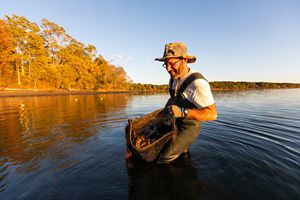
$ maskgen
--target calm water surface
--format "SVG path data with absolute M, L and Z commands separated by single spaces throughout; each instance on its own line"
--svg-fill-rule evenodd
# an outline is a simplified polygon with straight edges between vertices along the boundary
M 128 94 L 78 95 L 14 98 L 0 98 L 0 200 L 35 199 L 221 199 L 300 199 L 300 89 L 289 90 L 261 90 L 240 92 L 214 93 L 219 114 L 217 121 L 204 123 L 199 139 L 192 145 L 189 152 L 170 165 L 162 165 L 137 163 L 129 168 L 124 160 L 124 129 L 128 118 L 140 116 L 163 107 L 168 97 L 168 94 L 142 94 L 138 95 Z

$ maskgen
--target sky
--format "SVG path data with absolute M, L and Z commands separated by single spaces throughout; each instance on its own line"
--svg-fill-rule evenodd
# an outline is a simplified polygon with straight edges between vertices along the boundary
M 132 81 L 138 83 L 167 84 L 169 77 L 161 62 L 153 61 L 158 57 L 162 57 L 165 44 L 172 42 L 183 42 L 187 45 L 188 53 L 197 57 L 196 63 L 188 65 L 194 70 L 200 72 L 210 81 L 256 81 L 300 83 L 300 0 L 209 0 L 205 1 L 199 0 L 192 1 L 162 0 L 93 0 L 78 1 L 64 0 L 0 0 L 0 18 L 4 19 L 4 15 L 13 15 L 24 16 L 31 21 L 40 24 L 41 19 L 45 18 L 63 27 L 70 36 L 87 45 L 91 44 L 97 48 L 98 53 L 112 64 L 123 67 Z

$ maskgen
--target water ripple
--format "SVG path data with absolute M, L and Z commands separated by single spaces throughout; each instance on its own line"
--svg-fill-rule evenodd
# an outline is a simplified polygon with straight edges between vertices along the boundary
M 218 120 L 210 123 L 204 123 L 200 136 L 190 148 L 190 153 L 173 165 L 162 167 L 141 164 L 134 172 L 128 170 L 124 158 L 125 143 L 124 138 L 124 129 L 128 118 L 143 115 L 163 106 L 168 98 L 168 94 L 148 95 L 139 95 L 119 94 L 48 97 L 13 98 L 0 98 L 0 199 L 64 199 L 72 197 L 79 199 L 117 198 L 122 199 L 135 196 L 137 192 L 147 193 L 147 197 L 151 197 L 151 190 L 157 195 L 163 188 L 170 190 L 175 179 L 176 184 L 174 188 L 182 187 L 186 189 L 172 190 L 175 195 L 196 195 L 200 199 L 277 199 L 297 199 L 300 195 L 299 191 L 300 185 L 300 108 L 299 104 L 300 90 L 274 90 L 270 91 L 248 91 L 236 93 L 215 93 L 218 111 Z M 188 183 L 189 191 L 179 183 Z M 200 198 L 195 191 L 201 191 Z M 164 188 L 164 184 L 171 186 Z M 155 183 L 148 187 L 150 183 Z

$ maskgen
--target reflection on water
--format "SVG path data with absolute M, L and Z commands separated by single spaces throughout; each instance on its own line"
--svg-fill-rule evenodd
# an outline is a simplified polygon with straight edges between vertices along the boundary
M 12 191 L 15 187 L 11 184 L 18 184 L 19 179 L 25 178 L 25 182 L 31 184 L 37 184 L 35 181 L 31 183 L 27 177 L 29 175 L 41 175 L 39 181 L 49 179 L 48 174 L 50 170 L 55 174 L 61 170 L 68 169 L 82 161 L 81 157 L 87 156 L 81 154 L 80 149 L 90 142 L 86 139 L 90 138 L 95 145 L 98 136 L 108 128 L 120 127 L 122 130 L 122 125 L 128 116 L 125 112 L 125 109 L 132 96 L 125 94 L 118 94 L 112 95 L 102 94 L 104 95 L 74 96 L 34 97 L 14 98 L 4 98 L 0 99 L 1 104 L 0 111 L 0 132 L 0 191 Z M 14 197 L 14 195 L 8 195 L 8 197 Z M 19 183 L 22 188 L 23 183 Z
M 1 119 L 0 123 L 1 129 L 0 139 L 1 153 L 1 157 L 9 157 L 11 162 L 22 163 L 26 163 L 35 157 L 43 157 L 47 150 L 55 145 L 65 145 L 83 142 L 88 137 L 100 131 L 99 127 L 103 127 L 112 126 L 125 119 L 124 110 L 127 104 L 129 95 L 116 94 L 118 95 L 84 96 L 73 96 L 37 97 L 15 98 L 5 98 L 1 99 Z M 61 157 L 65 154 L 64 149 L 61 149 L 56 156 Z
M 0 199 L 152 199 L 156 198 L 167 199 L 299 199 L 300 177 L 300 89 L 289 90 L 258 90 L 238 92 L 223 92 L 215 93 L 219 115 L 216 122 L 204 123 L 202 133 L 190 149 L 190 153 L 183 156 L 173 164 L 160 166 L 141 162 L 135 163 L 133 168 L 128 168 L 124 159 L 124 130 L 128 117 L 137 117 L 162 107 L 168 98 L 168 94 L 113 94 L 4 98 L 0 98 Z

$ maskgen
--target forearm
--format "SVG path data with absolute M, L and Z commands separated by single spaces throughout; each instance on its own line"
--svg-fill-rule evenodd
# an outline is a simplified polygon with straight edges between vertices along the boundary
M 215 104 L 212 105 L 204 108 L 198 109 L 188 109 L 188 115 L 186 117 L 190 119 L 193 119 L 199 121 L 212 121 L 217 119 L 217 112 Z

